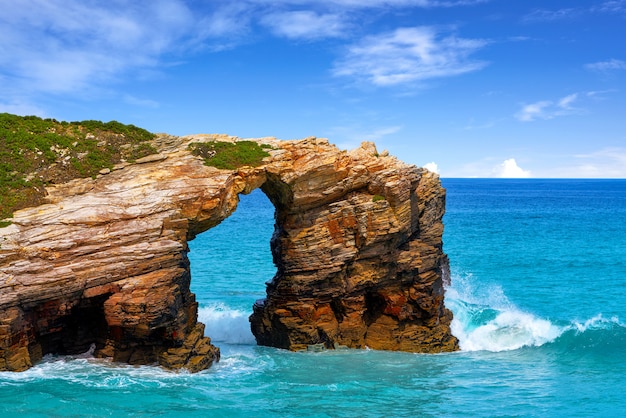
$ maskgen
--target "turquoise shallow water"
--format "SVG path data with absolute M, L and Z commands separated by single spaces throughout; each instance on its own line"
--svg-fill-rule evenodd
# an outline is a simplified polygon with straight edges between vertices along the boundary
M 453 278 L 445 300 L 456 316 L 452 330 L 460 339 L 463 350 L 455 354 L 427 355 L 359 350 L 300 353 L 255 346 L 247 321 L 253 301 L 264 296 L 264 283 L 275 274 L 268 245 L 273 228 L 273 207 L 259 190 L 243 197 L 238 211 L 219 226 L 191 241 L 192 287 L 201 305 L 199 318 L 207 324 L 207 333 L 222 350 L 222 362 L 202 374 L 170 373 L 155 367 L 120 366 L 92 358 L 89 353 L 74 357 L 46 357 L 45 361 L 25 373 L 0 373 L 0 416 L 46 417 L 57 416 L 140 416 L 279 417 L 578 416 L 623 416 L 626 412 L 626 252 L 626 180 L 494 180 L 442 179 L 448 193 L 444 250 L 450 255 Z

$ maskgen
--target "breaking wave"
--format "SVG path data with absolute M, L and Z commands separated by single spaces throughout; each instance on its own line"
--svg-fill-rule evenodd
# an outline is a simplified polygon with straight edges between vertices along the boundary
M 524 347 L 538 347 L 553 343 L 568 346 L 570 350 L 577 345 L 587 347 L 600 345 L 625 347 L 626 343 L 626 326 L 616 317 L 606 318 L 599 314 L 583 322 L 573 320 L 568 323 L 559 324 L 521 310 L 511 303 L 499 286 L 494 286 L 478 293 L 467 281 L 462 279 L 446 290 L 446 306 L 453 311 L 454 317 L 451 327 L 452 332 L 459 340 L 461 351 L 485 351 L 496 352 L 520 349 Z

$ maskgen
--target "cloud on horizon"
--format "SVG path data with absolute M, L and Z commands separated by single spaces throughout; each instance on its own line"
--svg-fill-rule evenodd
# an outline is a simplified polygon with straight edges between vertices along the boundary
M 511 158 L 506 160 L 502 163 L 495 167 L 493 171 L 494 176 L 500 178 L 528 178 L 532 176 L 529 170 L 525 170 L 518 166 L 517 161 L 513 158 Z
M 568 174 L 569 176 L 588 177 L 626 178 L 626 148 L 620 147 L 608 147 L 586 154 L 578 154 L 574 156 L 580 163 L 573 168 Z

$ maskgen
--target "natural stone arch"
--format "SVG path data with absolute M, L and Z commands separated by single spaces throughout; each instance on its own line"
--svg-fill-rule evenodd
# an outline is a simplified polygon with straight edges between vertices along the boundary
M 350 152 L 341 151 L 324 140 L 314 138 L 298 141 L 256 140 L 275 147 L 262 166 L 228 171 L 208 167 L 188 152 L 188 142 L 236 139 L 212 136 L 198 136 L 179 139 L 162 146 L 160 154 L 96 178 L 73 181 L 49 190 L 49 204 L 16 212 L 11 226 L 0 229 L 0 370 L 24 370 L 57 345 L 46 343 L 63 337 L 79 313 L 87 309 L 93 314 L 96 355 L 134 364 L 157 363 L 169 368 L 203 369 L 219 358 L 219 351 L 203 334 L 204 326 L 197 322 L 197 303 L 189 288 L 190 279 L 187 241 L 221 222 L 235 210 L 239 195 L 260 187 L 276 207 L 276 228 L 271 245 L 277 273 L 268 288 L 266 301 L 255 305 L 251 321 L 258 343 L 295 350 L 315 344 L 424 352 L 454 351 L 458 345 L 450 333 L 451 314 L 443 305 L 442 276 L 448 262 L 441 248 L 445 194 L 437 176 L 386 155 L 379 155 L 372 143 Z M 67 343 L 68 351 L 84 348 L 84 340 Z M 90 327 L 82 321 L 75 329 Z

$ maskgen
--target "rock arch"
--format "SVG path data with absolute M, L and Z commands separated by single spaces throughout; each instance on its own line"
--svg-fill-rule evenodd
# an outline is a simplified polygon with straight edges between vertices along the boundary
M 96 178 L 77 180 L 49 189 L 48 204 L 16 212 L 11 226 L 0 229 L 0 370 L 25 370 L 48 352 L 74 352 L 94 343 L 96 355 L 134 364 L 158 363 L 165 367 L 200 371 L 219 359 L 219 351 L 204 334 L 204 326 L 197 321 L 197 304 L 191 291 L 187 241 L 221 222 L 235 210 L 239 195 L 261 187 L 276 208 L 276 228 L 270 245 L 278 273 L 268 286 L 266 299 L 256 303 L 250 321 L 258 343 L 297 351 L 319 343 L 330 349 L 337 346 L 427 352 L 457 350 L 457 341 L 450 333 L 451 313 L 444 307 L 442 280 L 448 263 L 441 244 L 445 195 L 437 176 L 425 170 L 404 164 L 393 157 L 379 154 L 370 142 L 351 152 L 341 151 L 323 139 L 311 138 L 298 141 L 256 140 L 274 147 L 262 166 L 220 171 L 208 166 L 188 152 L 189 142 L 235 138 L 204 135 L 181 138 L 160 147 L 160 154 Z

